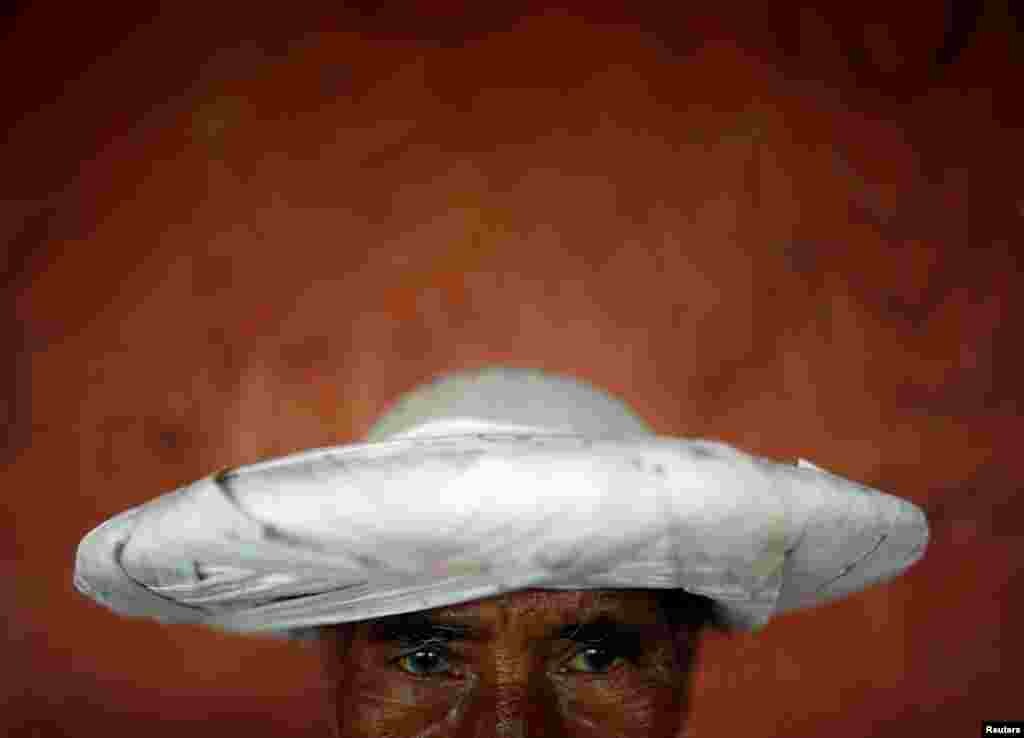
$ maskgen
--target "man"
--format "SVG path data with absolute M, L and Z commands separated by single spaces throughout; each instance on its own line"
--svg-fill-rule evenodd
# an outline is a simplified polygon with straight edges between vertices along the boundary
M 528 590 L 459 606 L 327 628 L 320 642 L 327 674 L 332 688 L 339 735 L 358 737 L 441 735 L 456 736 L 641 736 L 655 738 L 676 736 L 686 722 L 688 689 L 700 627 L 713 619 L 711 600 L 674 589 L 659 593 L 649 590 L 546 591 Z
M 826 601 L 896 575 L 923 555 L 928 524 L 917 507 L 805 464 L 794 466 L 752 457 L 722 444 L 656 437 L 625 404 L 582 382 L 532 371 L 501 368 L 452 375 L 411 392 L 382 417 L 364 444 L 316 450 L 219 473 L 115 517 L 87 535 L 79 546 L 74 583 L 81 591 L 119 612 L 174 622 L 199 622 L 238 632 L 312 633 L 317 636 L 332 689 L 339 736 L 623 736 L 651 738 L 676 735 L 685 724 L 688 688 L 699 630 L 709 624 L 752 629 L 778 613 Z

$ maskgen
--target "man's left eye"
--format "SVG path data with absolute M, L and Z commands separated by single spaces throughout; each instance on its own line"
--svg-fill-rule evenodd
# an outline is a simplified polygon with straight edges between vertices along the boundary
M 432 646 L 419 649 L 401 656 L 394 662 L 404 671 L 415 676 L 428 676 L 448 672 L 450 664 L 446 655 L 441 649 Z
M 604 673 L 608 671 L 622 660 L 621 656 L 609 649 L 597 646 L 587 646 L 575 654 L 572 659 L 568 661 L 562 671 L 572 671 L 588 673 Z

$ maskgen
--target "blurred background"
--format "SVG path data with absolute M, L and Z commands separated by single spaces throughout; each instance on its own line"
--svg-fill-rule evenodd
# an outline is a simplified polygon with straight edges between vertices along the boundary
M 627 399 L 660 433 L 717 438 L 775 458 L 803 458 L 926 507 L 934 538 L 926 558 L 900 580 L 819 609 L 778 619 L 757 635 L 709 638 L 695 698 L 693 735 L 836 736 L 973 735 L 983 719 L 1024 719 L 1020 698 L 1022 574 L 1020 257 L 1024 207 L 1021 95 L 1024 24 L 1009 2 L 855 3 L 812 8 L 800 3 L 616 4 L 509 5 L 441 0 L 431 3 L 137 4 L 8 3 L 0 27 L 0 68 L 4 69 L 0 178 L 3 302 L 3 504 L 0 508 L 1 732 L 11 736 L 108 735 L 323 735 L 322 696 L 313 652 L 286 643 L 118 618 L 73 592 L 70 574 L 79 537 L 109 516 L 213 471 L 308 447 L 355 440 L 398 394 L 441 372 L 496 363 L 533 366 L 583 377 Z

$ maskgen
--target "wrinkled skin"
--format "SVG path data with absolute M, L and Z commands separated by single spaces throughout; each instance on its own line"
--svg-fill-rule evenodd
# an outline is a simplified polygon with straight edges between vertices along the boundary
M 375 635 L 390 619 L 335 626 L 324 631 L 321 646 L 337 719 L 337 735 L 347 738 L 521 738 L 573 736 L 579 738 L 669 738 L 683 731 L 696 634 L 685 626 L 673 627 L 664 620 L 655 594 L 647 590 L 538 591 L 529 590 L 423 613 L 436 623 L 472 622 L 478 636 L 447 642 L 436 649 L 383 640 Z M 611 649 L 580 655 L 587 647 L 557 631 L 564 626 L 590 621 L 598 615 L 641 627 L 638 648 L 627 657 L 616 656 Z

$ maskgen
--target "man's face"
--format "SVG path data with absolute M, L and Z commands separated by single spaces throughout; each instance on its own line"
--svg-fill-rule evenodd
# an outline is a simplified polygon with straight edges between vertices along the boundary
M 694 633 L 674 629 L 663 619 L 655 593 L 645 590 L 527 591 L 406 616 L 397 616 L 327 629 L 321 642 L 332 687 L 341 737 L 522 738 L 572 736 L 582 738 L 666 738 L 677 735 L 684 721 Z

